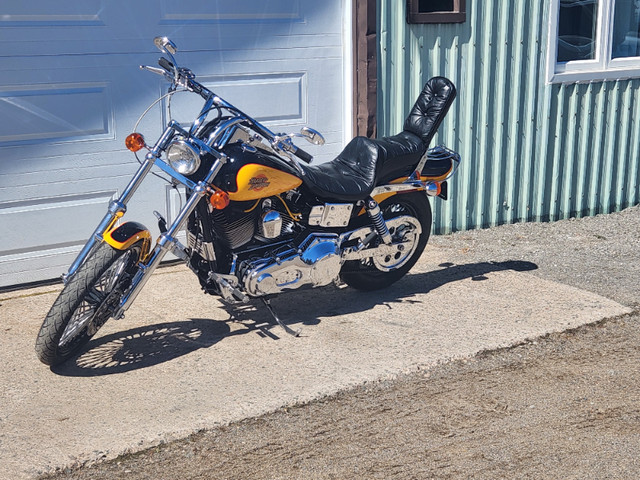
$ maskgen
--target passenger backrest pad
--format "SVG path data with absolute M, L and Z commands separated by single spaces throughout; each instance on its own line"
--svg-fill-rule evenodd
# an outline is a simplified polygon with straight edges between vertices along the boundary
M 451 81 L 444 77 L 434 77 L 427 81 L 427 82 L 407 118 L 404 124 L 404 131 L 408 131 L 420 137 L 427 147 L 428 146 L 456 96 L 456 91 L 455 87 Z

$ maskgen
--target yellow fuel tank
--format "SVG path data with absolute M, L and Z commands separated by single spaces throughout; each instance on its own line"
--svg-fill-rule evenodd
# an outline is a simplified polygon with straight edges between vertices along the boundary
M 236 176 L 237 192 L 228 192 L 230 200 L 235 201 L 247 201 L 254 200 L 280 194 L 297 187 L 302 183 L 301 179 L 291 174 L 265 165 L 255 164 L 244 164 L 238 171 Z

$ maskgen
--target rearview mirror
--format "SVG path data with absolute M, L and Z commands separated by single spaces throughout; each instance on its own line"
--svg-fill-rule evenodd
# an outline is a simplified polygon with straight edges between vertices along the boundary
M 154 45 L 163 53 L 173 55 L 177 52 L 177 46 L 167 37 L 154 37 Z
M 305 138 L 311 143 L 315 145 L 324 145 L 325 141 L 324 137 L 319 132 L 315 130 L 305 126 L 300 130 L 300 134 Z

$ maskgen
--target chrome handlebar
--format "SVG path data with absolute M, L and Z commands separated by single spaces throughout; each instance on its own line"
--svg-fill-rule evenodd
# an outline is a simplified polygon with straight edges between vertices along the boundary
M 209 137 L 206 141 L 207 145 L 213 148 L 225 146 L 219 140 L 225 137 L 225 131 L 234 127 L 239 124 L 243 124 L 257 133 L 266 140 L 273 151 L 280 157 L 295 168 L 300 174 L 305 175 L 303 170 L 294 156 L 299 158 L 307 163 L 311 163 L 313 157 L 292 142 L 292 137 L 301 136 L 296 134 L 276 134 L 266 127 L 195 80 L 195 76 L 191 70 L 183 67 L 177 67 L 174 63 L 161 56 L 158 62 L 161 68 L 141 65 L 140 69 L 162 76 L 171 83 L 171 89 L 183 88 L 199 95 L 205 100 L 205 104 L 189 130 L 189 135 L 194 136 L 205 121 L 210 111 L 215 108 L 222 108 L 234 114 L 234 118 L 221 124 Z M 174 60 L 173 55 L 169 56 Z

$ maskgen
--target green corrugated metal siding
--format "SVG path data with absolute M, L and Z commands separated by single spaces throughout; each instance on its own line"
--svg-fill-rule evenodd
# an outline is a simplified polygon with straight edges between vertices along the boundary
M 545 84 L 548 19 L 548 3 L 538 0 L 518 0 L 511 2 L 501 0 L 467 1 L 467 21 L 463 24 L 408 25 L 405 21 L 405 0 L 378 0 L 379 44 L 378 130 L 380 135 L 392 135 L 401 130 L 404 119 L 425 82 L 432 76 L 443 75 L 455 82 L 459 95 L 433 143 L 443 143 L 461 154 L 463 163 L 450 188 L 451 200 L 434 202 L 435 231 L 440 233 L 520 221 L 543 221 L 615 211 L 639 203 L 640 79 L 565 85 Z

